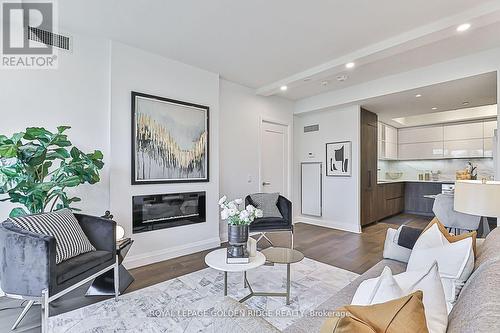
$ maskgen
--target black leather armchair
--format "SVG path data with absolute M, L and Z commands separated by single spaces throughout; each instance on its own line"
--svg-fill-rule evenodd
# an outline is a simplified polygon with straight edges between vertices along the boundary
M 250 225 L 248 230 L 252 233 L 261 233 L 257 241 L 258 243 L 263 237 L 272 245 L 273 245 L 272 241 L 266 236 L 266 233 L 273 232 L 291 232 L 291 248 L 293 248 L 293 230 L 292 209 L 292 205 L 291 201 L 284 197 L 280 195 L 278 198 L 276 205 L 282 216 L 282 218 L 277 217 L 257 218 Z M 250 204 L 256 206 L 249 194 L 245 199 L 245 206 Z
M 56 264 L 56 241 L 54 237 L 35 233 L 19 228 L 8 220 L 0 224 L 0 267 L 1 289 L 10 297 L 28 300 L 28 303 L 12 328 L 15 329 L 34 302 L 40 302 L 42 306 L 42 333 L 47 331 L 48 308 L 50 302 L 77 288 L 111 269 L 115 268 L 115 285 L 119 287 L 116 250 L 116 222 L 107 219 L 81 214 L 74 214 L 84 232 L 96 250 L 85 253 Z M 115 298 L 119 292 L 115 287 Z

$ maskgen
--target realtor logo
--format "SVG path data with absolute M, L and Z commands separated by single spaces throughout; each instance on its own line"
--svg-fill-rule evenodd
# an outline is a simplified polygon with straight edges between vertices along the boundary
M 54 26 L 54 4 L 51 2 L 2 2 L 2 54 L 1 65 L 2 69 L 47 69 L 56 68 L 56 63 L 57 57 L 51 44 Z

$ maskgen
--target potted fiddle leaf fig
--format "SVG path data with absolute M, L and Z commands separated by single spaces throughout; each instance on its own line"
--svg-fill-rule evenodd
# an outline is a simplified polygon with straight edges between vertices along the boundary
M 24 132 L 16 133 L 9 137 L 0 134 L 0 193 L 1 201 L 8 201 L 21 205 L 10 212 L 11 217 L 45 212 L 63 208 L 77 209 L 70 207 L 72 203 L 82 201 L 79 197 L 70 197 L 67 192 L 67 188 L 73 188 L 85 183 L 94 184 L 100 181 L 99 171 L 103 168 L 103 154 L 99 150 L 89 153 L 84 153 L 70 142 L 65 132 L 70 126 L 58 126 L 56 132 L 52 132 L 40 127 L 28 127 Z

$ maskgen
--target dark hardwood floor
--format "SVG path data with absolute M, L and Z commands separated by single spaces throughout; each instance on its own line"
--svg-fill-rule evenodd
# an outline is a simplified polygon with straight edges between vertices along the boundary
M 328 264 L 361 274 L 381 260 L 386 231 L 389 227 L 396 228 L 403 224 L 420 228 L 424 228 L 431 219 L 413 215 L 401 214 L 363 228 L 363 233 L 357 234 L 301 223 L 295 225 L 294 247 L 303 253 L 307 257 Z M 207 267 L 204 262 L 204 257 L 210 251 L 204 251 L 192 254 L 133 269 L 131 273 L 136 281 L 127 289 L 127 293 L 187 274 Z M 78 289 L 51 303 L 50 314 L 52 316 L 62 313 L 106 299 L 106 297 L 83 297 L 89 285 L 85 285 Z M 0 301 L 0 332 L 9 332 L 11 326 L 20 312 L 21 301 L 2 297 Z M 40 311 L 39 306 L 34 306 L 15 332 L 40 332 Z M 290 246 L 289 233 L 276 233 L 269 235 L 275 246 Z M 263 240 L 258 244 L 264 247 L 270 246 Z

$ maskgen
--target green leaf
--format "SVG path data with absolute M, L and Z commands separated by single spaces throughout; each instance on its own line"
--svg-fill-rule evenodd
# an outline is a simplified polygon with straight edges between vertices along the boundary
M 15 133 L 12 137 L 11 139 L 14 144 L 18 144 L 23 137 L 24 137 L 25 133 L 21 132 L 19 133 Z
M 17 171 L 15 167 L 8 167 L 0 166 L 0 172 L 7 176 L 8 177 L 13 178 L 11 177 L 16 177 L 17 173 Z
M 53 134 L 44 128 L 40 127 L 29 127 L 31 128 L 27 128 L 24 137 L 27 140 L 37 140 L 48 141 L 52 135 Z
M 93 153 L 89 154 L 87 154 L 88 157 L 94 160 L 102 160 L 103 158 L 104 157 L 102 152 L 98 150 L 95 150 Z
M 65 187 L 74 187 L 80 184 L 81 182 L 80 177 L 76 176 L 71 176 L 59 182 L 59 185 Z
M 6 144 L 0 145 L 0 157 L 9 158 L 16 157 L 18 148 L 16 144 L 12 143 L 8 144 Z
M 80 159 L 81 151 L 75 147 L 72 147 L 70 151 L 70 153 L 71 157 L 75 160 L 79 160 Z
M 43 146 L 40 146 L 27 160 L 26 158 L 26 163 L 31 166 L 36 166 L 43 163 L 44 162 L 46 157 L 47 151 Z
M 22 208 L 15 208 L 13 209 L 12 209 L 9 215 L 9 217 L 15 218 L 16 217 L 25 216 L 29 214 Z
M 57 129 L 59 134 L 63 133 L 66 130 L 71 128 L 71 126 L 64 125 L 62 126 L 58 126 Z

